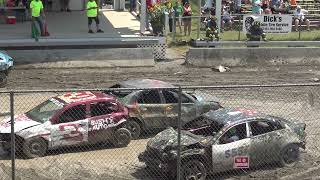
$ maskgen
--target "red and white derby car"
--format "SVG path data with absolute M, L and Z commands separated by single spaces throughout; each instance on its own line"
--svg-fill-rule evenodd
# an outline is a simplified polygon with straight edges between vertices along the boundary
M 125 128 L 126 119 L 129 111 L 114 97 L 101 93 L 94 93 L 86 91 L 81 92 L 67 93 L 60 96 L 56 96 L 49 99 L 40 104 L 24 114 L 15 117 L 14 132 L 16 137 L 16 146 L 17 150 L 21 150 L 27 157 L 31 158 L 44 156 L 49 149 L 54 149 L 74 145 L 93 144 L 102 142 L 111 141 L 117 147 L 125 147 L 131 142 L 131 132 Z M 10 118 L 0 123 L 0 142 L 4 150 L 10 151 L 10 140 L 11 124 Z

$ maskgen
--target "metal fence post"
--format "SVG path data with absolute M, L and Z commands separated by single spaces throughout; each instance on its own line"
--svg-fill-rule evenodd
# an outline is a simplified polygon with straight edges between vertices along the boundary
M 177 162 L 178 160 L 177 165 L 177 180 L 180 180 L 181 164 L 181 106 L 182 90 L 180 85 L 179 88 L 179 96 L 178 100 L 179 98 L 178 104 L 179 102 L 178 109 L 178 144 L 177 157 L 178 155 Z
M 299 41 L 301 37 L 301 21 L 299 19 Z
M 12 168 L 12 180 L 15 180 L 15 142 L 14 125 L 14 93 L 12 92 L 10 92 L 10 107 L 11 123 L 11 158 L 12 166 L 11 164 Z
M 314 96 L 312 91 L 309 91 L 308 96 L 309 103 L 312 108 L 314 105 Z
M 200 31 L 201 17 L 201 0 L 198 0 L 199 12 L 199 18 L 197 24 L 197 39 L 199 39 L 200 35 Z M 191 16 L 190 18 L 192 18 Z
M 240 41 L 240 40 L 241 36 L 240 38 L 241 34 L 241 15 L 238 15 L 238 41 Z
M 176 22 L 177 24 L 176 19 L 176 15 L 175 17 L 176 10 L 174 10 L 173 13 L 174 14 L 173 19 L 173 27 L 172 31 L 173 29 L 172 37 L 172 41 L 175 42 L 176 42 Z

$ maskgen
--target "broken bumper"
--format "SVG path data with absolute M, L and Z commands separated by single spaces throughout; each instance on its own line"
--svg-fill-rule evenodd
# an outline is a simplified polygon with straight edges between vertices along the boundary
M 138 158 L 140 162 L 144 162 L 148 167 L 154 169 L 158 169 L 163 172 L 170 172 L 170 171 L 172 168 L 168 162 L 164 162 L 159 158 L 156 157 L 156 155 L 145 152 L 139 154 Z

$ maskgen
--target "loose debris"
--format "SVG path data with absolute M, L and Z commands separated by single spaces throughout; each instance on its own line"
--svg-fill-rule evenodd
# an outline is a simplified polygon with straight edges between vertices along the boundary
M 211 67 L 212 71 L 221 72 L 228 72 L 232 70 L 228 67 L 224 67 L 226 66 L 218 65 L 220 66 L 217 66 L 213 68 L 212 69 Z

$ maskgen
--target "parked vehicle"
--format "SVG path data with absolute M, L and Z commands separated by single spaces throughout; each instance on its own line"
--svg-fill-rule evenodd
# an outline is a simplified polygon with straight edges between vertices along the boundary
M 306 149 L 306 135 L 305 131 L 306 123 L 297 123 L 278 117 L 261 113 L 256 111 L 238 108 L 224 108 L 214 111 L 208 112 L 197 118 L 189 124 L 183 127 L 181 134 L 181 173 L 182 179 L 192 179 L 192 177 L 197 177 L 196 179 L 204 180 L 209 173 L 217 173 L 235 169 L 236 163 L 240 158 L 243 168 L 258 167 L 265 164 L 276 162 L 283 166 L 293 167 L 299 159 L 299 148 Z M 171 127 L 159 133 L 148 141 L 147 146 L 145 151 L 138 156 L 139 160 L 145 163 L 148 167 L 167 172 L 172 176 L 176 176 L 178 142 L 177 137 L 177 131 Z
M 143 130 L 163 129 L 169 126 L 172 127 L 177 127 L 178 117 L 178 111 L 179 93 L 175 86 L 167 82 L 151 79 L 138 79 L 134 80 L 129 80 L 120 82 L 110 87 L 113 89 L 104 91 L 105 93 L 113 95 L 121 99 L 122 103 L 128 108 L 130 120 L 128 120 L 127 127 L 131 132 L 133 138 L 138 138 Z M 182 96 L 181 103 L 182 103 L 181 114 L 184 124 L 207 111 L 222 108 L 216 97 L 208 94 L 193 94 L 185 92 L 182 92 Z M 127 88 L 124 90 L 118 90 L 113 88 Z M 145 89 L 147 88 L 155 88 L 153 89 Z
M 12 58 L 5 53 L 1 52 L 0 53 L 0 87 L 5 87 L 7 83 L 7 77 L 9 74 L 9 73 L 13 66 L 13 58 Z
M 16 116 L 14 120 L 14 131 L 16 138 L 16 148 L 28 157 L 31 158 L 44 156 L 48 150 L 69 146 L 100 143 L 101 142 L 111 141 L 117 147 L 125 147 L 130 143 L 131 139 L 130 131 L 124 127 L 128 113 L 128 110 L 115 98 L 102 93 L 94 93 L 86 91 L 78 92 L 68 93 L 50 98 L 23 114 Z M 0 124 L 0 142 L 4 150 L 11 151 L 10 140 L 11 124 L 10 119 L 7 119 Z

